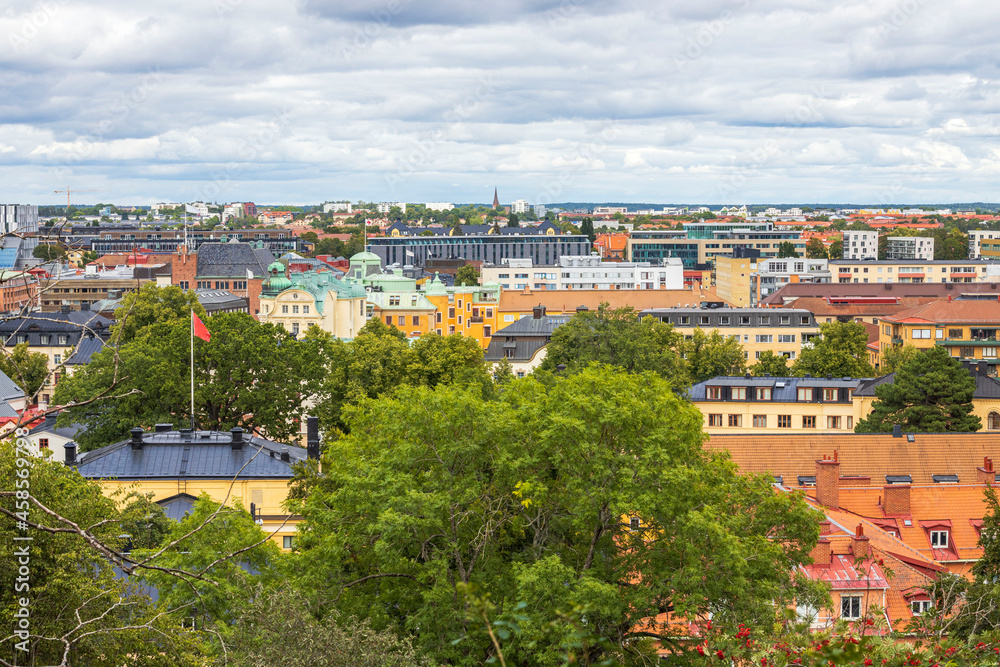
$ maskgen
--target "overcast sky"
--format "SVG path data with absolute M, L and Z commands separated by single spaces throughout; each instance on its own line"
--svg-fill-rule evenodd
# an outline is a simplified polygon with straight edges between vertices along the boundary
M 129 203 L 194 200 L 317 203 L 326 200 L 490 202 L 496 186 L 502 202 L 616 201 L 682 203 L 839 202 L 905 203 L 995 201 L 1000 165 L 998 82 L 1000 3 L 984 0 L 433 0 L 299 0 L 40 0 L 7 0 L 0 29 L 0 202 L 65 203 L 55 189 L 102 189 L 75 195 L 73 201 Z

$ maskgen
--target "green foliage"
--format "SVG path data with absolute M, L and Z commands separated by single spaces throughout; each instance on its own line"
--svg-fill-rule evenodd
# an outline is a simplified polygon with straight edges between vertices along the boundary
M 876 400 L 868 417 L 858 422 L 854 430 L 859 433 L 892 431 L 894 424 L 901 424 L 903 432 L 975 432 L 982 427 L 980 418 L 972 413 L 973 408 L 972 399 L 977 384 L 967 370 L 942 347 L 933 347 L 917 355 L 897 371 L 893 382 L 880 385 L 875 388 Z
M 800 256 L 792 242 L 788 241 L 784 241 L 779 244 L 777 258 L 796 258 Z
M 863 323 L 847 322 L 820 323 L 820 338 L 813 340 L 811 346 L 804 346 L 799 356 L 792 365 L 792 374 L 799 377 L 809 374 L 815 377 L 824 376 L 860 378 L 873 377 L 875 373 L 868 359 L 868 335 Z
M 113 344 L 124 344 L 133 341 L 139 333 L 152 325 L 171 323 L 182 321 L 190 326 L 190 316 L 192 309 L 203 322 L 208 316 L 193 290 L 183 290 L 177 286 L 159 286 L 151 282 L 142 286 L 140 290 L 126 294 L 115 312 L 115 323 L 111 328 Z
M 279 441 L 290 441 L 298 432 L 298 425 L 291 419 L 317 390 L 322 370 L 313 342 L 297 341 L 280 326 L 259 323 L 245 313 L 220 313 L 204 321 L 212 336 L 210 343 L 195 338 L 195 419 L 202 428 L 224 430 L 237 426 Z M 53 402 L 64 405 L 96 399 L 91 403 L 66 409 L 60 414 L 59 425 L 77 423 L 85 426 L 76 439 L 83 452 L 126 438 L 131 427 L 168 423 L 181 426 L 190 420 L 190 315 L 170 317 L 165 319 L 130 333 L 128 320 L 119 335 L 135 337 L 117 349 L 109 347 L 94 356 L 89 365 L 60 381 Z
M 418 650 L 446 664 L 481 664 L 502 649 L 507 664 L 564 665 L 567 647 L 581 644 L 580 625 L 551 622 L 576 609 L 586 609 L 586 657 L 593 665 L 608 656 L 607 644 L 625 653 L 641 636 L 633 634 L 638 622 L 670 609 L 688 618 L 703 613 L 755 623 L 773 624 L 775 611 L 797 595 L 792 573 L 806 558 L 819 533 L 815 515 L 798 494 L 773 494 L 769 477 L 740 475 L 725 457 L 702 450 L 701 414 L 656 373 L 629 374 L 606 366 L 593 366 L 544 386 L 532 378 L 513 381 L 496 400 L 485 400 L 474 387 L 402 388 L 395 396 L 362 400 L 343 411 L 350 433 L 327 446 L 320 474 L 315 466 L 301 469 L 291 510 L 305 517 L 299 528 L 299 586 L 311 599 L 330 601 L 341 614 L 368 620 L 375 629 L 389 628 L 413 638 Z M 489 622 L 473 622 L 457 583 L 488 593 L 497 613 Z M 628 517 L 641 517 L 641 528 L 633 531 Z M 510 629 L 506 639 L 496 629 Z
M 520 226 L 518 214 L 511 213 L 508 217 L 507 226 L 509 228 L 516 228 Z
M 0 370 L 24 391 L 29 404 L 35 402 L 34 398 L 44 383 L 48 375 L 48 358 L 46 354 L 30 352 L 27 342 L 15 345 L 8 353 L 8 348 L 3 348 L 0 358 Z
M 878 371 L 880 375 L 887 375 L 898 371 L 904 365 L 915 358 L 921 352 L 911 344 L 897 346 L 892 346 L 881 351 Z
M 828 259 L 829 255 L 826 246 L 818 238 L 814 237 L 807 242 L 805 251 L 806 253 L 806 257 L 810 259 Z
M 455 286 L 474 286 L 479 285 L 480 273 L 478 269 L 473 264 L 466 264 L 458 269 L 455 275 Z
M 21 597 L 30 600 L 30 653 L 17 653 L 17 664 L 60 665 L 68 645 L 69 663 L 85 665 L 110 664 L 107 659 L 129 656 L 129 664 L 149 666 L 191 665 L 194 636 L 170 616 L 159 616 L 148 598 L 127 581 L 115 575 L 107 560 L 76 534 L 48 532 L 40 529 L 18 530 L 8 515 L 0 523 L 0 577 L 5 583 L 0 592 L 0 619 L 9 635 Z M 92 536 L 118 550 L 123 545 L 118 536 L 144 521 L 148 510 L 143 503 L 131 502 L 120 494 L 105 497 L 98 483 L 85 480 L 75 470 L 60 463 L 32 457 L 19 456 L 11 438 L 0 440 L 0 477 L 4 491 L 21 490 L 51 510 L 91 532 Z M 0 507 L 9 512 L 25 512 L 28 520 L 51 528 L 66 529 L 65 525 L 30 501 L 9 496 L 0 498 Z M 29 578 L 16 589 L 19 561 L 25 557 L 17 552 L 27 546 Z M 8 638 L 5 658 L 11 658 L 12 645 Z M 18 470 L 29 470 L 28 478 L 18 475 Z M 30 541 L 16 540 L 29 535 Z
M 788 365 L 785 355 L 777 354 L 770 350 L 764 350 L 755 364 L 749 368 L 753 375 L 759 377 L 769 374 L 775 377 L 789 377 L 791 374 L 791 370 Z
M 631 373 L 653 371 L 666 379 L 679 388 L 688 386 L 690 382 L 683 359 L 677 351 L 684 340 L 671 326 L 651 317 L 640 320 L 636 311 L 630 307 L 611 309 L 603 302 L 597 310 L 576 313 L 568 322 L 555 329 L 546 349 L 546 356 L 539 368 L 544 371 L 555 371 L 558 365 L 565 365 L 567 373 L 575 373 L 596 362 L 616 367 Z
M 64 247 L 59 244 L 41 244 L 36 246 L 32 252 L 33 257 L 48 261 L 58 260 L 66 256 L 66 251 Z
M 588 217 L 585 217 L 582 222 L 580 228 L 580 233 L 586 235 L 591 243 L 592 245 L 596 239 L 596 235 L 592 218 Z
M 843 259 L 843 238 L 841 237 L 833 240 L 828 247 L 828 256 L 830 260 Z
M 682 348 L 691 380 L 695 383 L 719 376 L 733 376 L 742 375 L 746 370 L 746 359 L 744 351 L 735 336 L 724 336 L 717 329 L 708 334 L 702 328 L 695 328 L 690 339 L 683 342 Z

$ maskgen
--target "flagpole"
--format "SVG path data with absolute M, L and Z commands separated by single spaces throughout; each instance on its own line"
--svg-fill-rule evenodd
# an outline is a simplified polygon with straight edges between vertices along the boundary
M 194 326 L 194 312 L 192 309 L 191 314 L 191 329 L 190 334 L 191 338 L 190 342 L 191 358 L 191 413 L 190 417 L 192 430 L 195 429 L 194 395 Z

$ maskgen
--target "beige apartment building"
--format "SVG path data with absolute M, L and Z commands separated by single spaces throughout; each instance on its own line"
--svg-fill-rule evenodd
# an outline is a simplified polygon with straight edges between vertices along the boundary
M 983 260 L 931 260 L 927 261 L 911 260 L 834 260 L 829 263 L 833 281 L 843 284 L 852 283 L 862 284 L 879 283 L 968 283 L 1000 281 L 1000 265 Z

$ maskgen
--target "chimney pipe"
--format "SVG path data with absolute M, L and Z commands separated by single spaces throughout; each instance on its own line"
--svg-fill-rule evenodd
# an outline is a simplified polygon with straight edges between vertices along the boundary
M 319 459 L 320 455 L 320 443 L 318 429 L 318 418 L 310 415 L 307 419 L 307 455 L 309 459 Z
M 902 428 L 901 424 L 893 424 L 893 438 L 902 438 Z
M 907 515 L 911 514 L 910 503 L 910 494 L 911 486 L 908 484 L 893 484 L 883 486 L 884 503 L 883 510 L 885 515 Z
M 64 453 L 65 465 L 70 466 L 75 466 L 77 463 L 77 444 L 73 441 L 69 441 L 64 446 Z
M 852 542 L 853 554 L 856 559 L 867 557 L 870 553 L 870 549 L 869 538 L 864 535 L 863 525 L 859 523 L 857 526 L 855 535 L 852 536 Z
M 232 450 L 241 450 L 243 447 L 243 436 L 244 430 L 239 427 L 235 427 L 231 429 L 231 446 Z
M 840 463 L 836 459 L 830 460 L 825 457 L 821 460 L 816 460 L 816 501 L 822 505 L 835 509 L 839 508 L 840 468 Z
M 130 442 L 132 450 L 141 450 L 143 446 L 143 438 L 144 432 L 142 428 L 135 427 L 130 430 L 131 436 Z
M 977 469 L 977 484 L 988 484 L 992 485 L 996 483 L 996 472 L 994 471 L 992 459 L 989 457 L 984 457 L 983 462 L 983 466 Z
M 287 447 L 286 447 L 282 449 L 280 457 L 283 462 L 289 462 L 290 460 L 290 456 L 289 451 Z
M 814 565 L 822 567 L 830 567 L 832 556 L 831 544 L 828 537 L 820 537 L 811 552 L 810 555 Z

